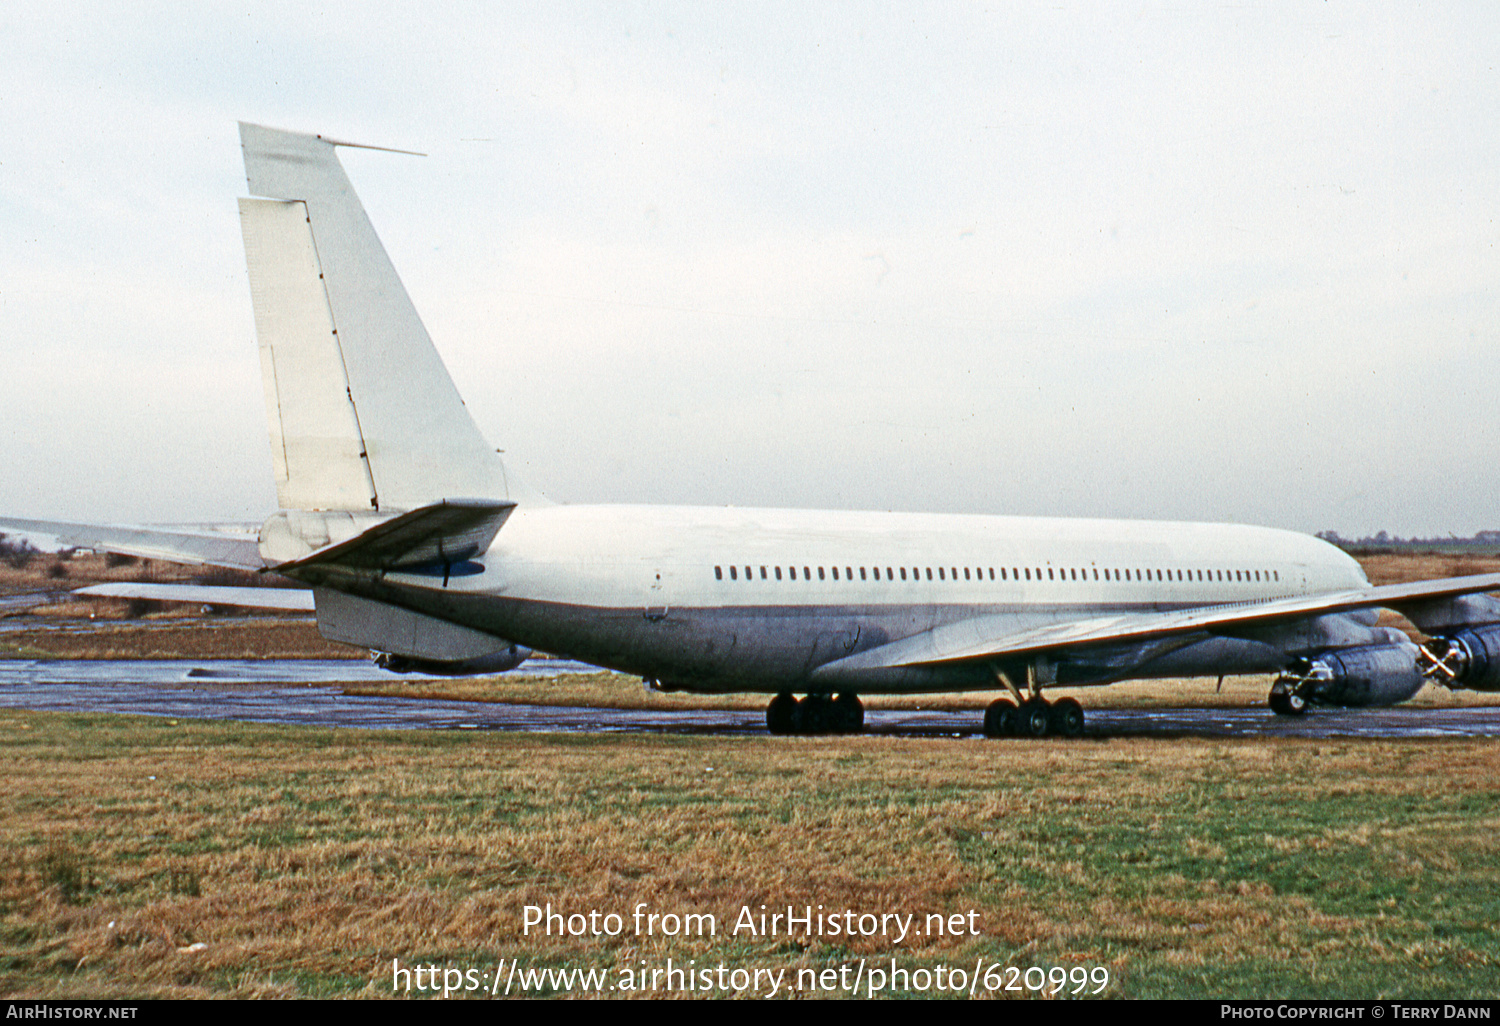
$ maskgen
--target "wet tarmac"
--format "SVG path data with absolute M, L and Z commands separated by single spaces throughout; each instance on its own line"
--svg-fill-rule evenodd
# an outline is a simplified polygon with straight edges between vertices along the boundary
M 40 711 L 97 712 L 369 729 L 424 729 L 610 733 L 765 734 L 763 713 L 749 710 L 645 711 L 343 695 L 341 683 L 434 679 L 414 674 L 400 679 L 367 663 L 352 660 L 178 661 L 42 661 L 0 660 L 0 708 Z M 1150 710 L 1087 709 L 1088 738 L 1141 736 L 1160 737 L 1448 738 L 1500 736 L 1500 707 L 1433 709 L 1394 708 L 1366 710 L 1314 710 L 1300 718 L 1276 716 L 1266 709 L 1181 708 Z M 866 733 L 908 736 L 979 738 L 979 712 L 870 711 L 866 715 Z M 518 675 L 544 676 L 592 670 L 583 664 L 560 660 L 533 660 L 514 672 Z

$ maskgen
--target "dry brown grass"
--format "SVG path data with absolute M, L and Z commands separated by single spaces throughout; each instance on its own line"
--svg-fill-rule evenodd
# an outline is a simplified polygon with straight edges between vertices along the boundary
M 545 677 L 510 674 L 487 677 L 426 681 L 396 679 L 345 685 L 345 694 L 391 696 L 404 698 L 667 711 L 702 709 L 762 710 L 768 696 L 757 694 L 704 695 L 656 692 L 645 689 L 638 678 L 606 672 Z M 1221 687 L 1213 679 L 1185 678 L 1124 682 L 1106 687 L 1057 689 L 1046 692 L 1052 700 L 1072 694 L 1089 709 L 1207 708 L 1264 708 L 1272 679 L 1270 675 L 1227 676 Z M 1001 692 L 964 692 L 902 696 L 861 696 L 866 709 L 957 711 L 979 712 Z M 1500 704 L 1500 694 L 1449 691 L 1429 685 L 1406 705 L 1421 708 L 1479 707 Z
M 326 641 L 311 620 L 282 617 L 252 618 L 225 618 L 213 617 L 182 624 L 156 619 L 121 622 L 106 621 L 64 627 L 11 631 L 0 634 L 0 657 L 71 659 L 366 659 L 367 651 Z
M 1379 585 L 1403 583 L 1442 578 L 1500 572 L 1500 555 L 1458 554 L 1430 552 L 1405 554 L 1388 553 L 1357 556 L 1372 584 Z
M 7 996 L 388 995 L 390 959 L 486 968 L 503 956 L 538 965 L 616 966 L 693 958 L 742 966 L 822 967 L 867 955 L 910 963 L 1107 964 L 1115 975 L 1112 995 L 1284 996 L 1477 994 L 1500 965 L 1492 902 L 1500 876 L 1500 812 L 1494 800 L 1500 749 L 1486 741 L 1369 743 L 1188 740 L 1013 744 L 889 738 L 622 738 L 380 733 L 12 713 L 0 720 L 0 749 L 12 771 L 1 779 L 0 994 Z M 978 910 L 982 937 L 843 944 L 810 938 L 522 937 L 524 906 L 549 904 L 566 911 L 712 912 L 727 926 L 745 904 L 924 913 Z

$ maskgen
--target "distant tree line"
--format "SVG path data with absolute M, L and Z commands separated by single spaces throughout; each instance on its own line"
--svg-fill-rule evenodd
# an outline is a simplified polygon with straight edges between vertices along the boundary
M 1454 535 L 1424 538 L 1416 537 L 1405 538 L 1394 536 L 1383 530 L 1375 534 L 1354 539 L 1342 537 L 1336 530 L 1319 531 L 1316 536 L 1347 551 L 1362 550 L 1407 550 L 1500 549 L 1500 530 L 1482 530 L 1469 537 L 1462 537 Z

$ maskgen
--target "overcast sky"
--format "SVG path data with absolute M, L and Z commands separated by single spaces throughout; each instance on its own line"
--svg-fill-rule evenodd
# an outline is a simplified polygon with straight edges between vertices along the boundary
M 276 506 L 235 198 L 246 194 L 236 120 L 425 152 L 425 158 L 343 149 L 340 156 L 478 423 L 517 471 L 554 499 L 1226 520 L 1347 533 L 1439 534 L 1500 527 L 1500 76 L 1500 9 L 1493 5 L 1205 4 L 630 4 L 6 4 L 0 32 L 0 515 L 121 521 L 259 520 Z

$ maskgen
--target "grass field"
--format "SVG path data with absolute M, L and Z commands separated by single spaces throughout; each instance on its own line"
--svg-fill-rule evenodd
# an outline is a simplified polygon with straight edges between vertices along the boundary
M 1487 741 L 1334 742 L 1193 740 L 1006 743 L 880 738 L 600 737 L 338 731 L 102 716 L 6 714 L 0 721 L 6 773 L 0 805 L 0 992 L 7 996 L 389 996 L 392 961 L 491 972 L 498 958 L 533 968 L 659 969 L 667 960 L 766 971 L 898 961 L 901 966 L 1108 967 L 1110 997 L 1494 996 L 1500 976 L 1500 748 Z M 976 914 L 979 937 L 890 939 L 727 936 L 743 905 L 875 912 Z M 526 905 L 622 915 L 620 937 L 522 937 Z M 662 914 L 714 913 L 722 927 L 715 938 L 636 937 L 629 916 L 639 902 Z
M 1500 750 L 1489 741 L 1105 740 L 988 743 L 973 739 L 596 736 L 352 731 L 110 716 L 0 713 L 0 984 L 3 997 L 391 996 L 394 958 L 408 969 L 435 965 L 488 987 L 498 961 L 528 969 L 658 973 L 669 964 L 782 973 L 780 996 L 806 971 L 897 965 L 905 969 L 1109 969 L 1108 997 L 1494 997 L 1500 985 Z M 187 625 L 168 618 L 68 625 L 76 609 L 48 606 L 58 623 L 3 635 L 0 656 L 209 658 L 330 654 L 306 619 L 215 618 Z M 764 697 L 660 695 L 608 674 L 379 684 L 358 689 L 413 697 L 656 708 L 763 707 Z M 873 913 L 974 917 L 978 936 L 838 937 L 732 934 L 741 908 Z M 1087 706 L 1263 705 L 1268 677 L 1146 682 L 1078 692 Z M 556 912 L 621 916 L 619 936 L 523 936 L 526 907 L 550 904 Z M 1494 569 L 1468 557 L 1394 555 L 1364 560 L 1376 583 Z M 665 916 L 715 915 L 714 937 L 638 936 L 631 914 L 638 906 Z M 869 699 L 877 707 L 982 708 L 988 694 Z M 1491 704 L 1499 698 L 1426 688 L 1414 705 Z M 23 593 L 56 572 L 42 563 L 0 585 Z M 932 976 L 894 985 L 879 992 L 934 994 Z M 68 561 L 69 585 L 101 567 Z M 647 975 L 659 997 L 683 992 Z M 540 992 L 582 993 L 550 979 Z M 770 979 L 744 976 L 763 995 Z

